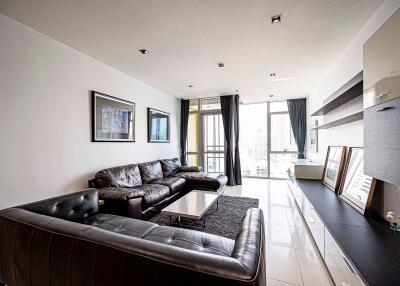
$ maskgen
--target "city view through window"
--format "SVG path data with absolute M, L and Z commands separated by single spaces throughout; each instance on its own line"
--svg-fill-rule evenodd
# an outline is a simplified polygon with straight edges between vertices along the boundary
M 297 156 L 297 148 L 294 140 L 289 118 L 286 101 L 278 102 L 250 104 L 245 104 L 240 106 L 240 151 L 242 176 L 258 177 L 285 178 L 289 164 L 295 160 Z M 188 163 L 191 165 L 201 165 L 207 172 L 214 173 L 224 173 L 225 142 L 219 98 L 191 100 L 188 131 Z
M 285 178 L 287 173 L 286 173 L 290 163 L 296 159 L 296 146 L 294 140 L 289 118 L 286 101 L 281 102 L 264 103 L 241 105 L 240 114 L 240 141 L 239 145 L 240 149 L 242 174 L 243 176 L 260 177 Z

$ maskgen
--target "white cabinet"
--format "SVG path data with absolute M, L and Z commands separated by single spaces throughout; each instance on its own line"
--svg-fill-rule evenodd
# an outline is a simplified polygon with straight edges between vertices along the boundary
M 316 211 L 314 207 L 294 181 L 288 180 L 289 187 L 299 209 L 312 235 L 312 237 L 320 253 L 335 284 L 339 286 L 361 286 L 365 285 L 353 266 L 351 261 L 345 255 L 333 237 Z
M 325 227 L 325 255 L 324 260 L 327 267 L 336 285 L 360 286 L 365 285 L 362 280 L 359 276 L 351 262 L 345 255 L 340 248 L 329 231 Z
M 324 169 L 324 165 L 310 160 L 304 159 L 298 159 L 291 164 L 288 170 L 288 175 L 294 177 L 301 179 L 307 179 L 320 180 L 322 179 L 323 169 Z
M 363 61 L 364 71 L 364 109 L 400 96 L 400 35 L 399 31 L 400 23 L 400 9 L 386 21 L 374 35 L 372 35 L 364 45 L 363 53 L 364 57 Z

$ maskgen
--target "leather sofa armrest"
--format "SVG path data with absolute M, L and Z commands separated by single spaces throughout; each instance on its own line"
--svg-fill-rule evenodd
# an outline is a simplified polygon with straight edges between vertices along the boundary
M 240 227 L 231 256 L 236 259 L 245 267 L 251 277 L 256 276 L 262 266 L 263 262 L 265 238 L 264 237 L 264 222 L 262 210 L 255 208 L 251 208 L 253 209 L 248 209 Z
M 106 187 L 98 189 L 100 199 L 108 200 L 125 201 L 135 198 L 143 197 L 145 195 L 144 194 L 143 190 L 126 188 Z
M 202 172 L 203 170 L 204 169 L 200 166 L 181 166 L 178 168 L 178 172 Z

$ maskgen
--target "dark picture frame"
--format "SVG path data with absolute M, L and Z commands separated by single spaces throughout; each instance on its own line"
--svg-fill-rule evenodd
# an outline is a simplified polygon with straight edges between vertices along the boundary
M 365 175 L 363 170 L 364 166 L 363 149 L 362 147 L 350 147 L 348 153 L 345 165 L 343 172 L 343 178 L 340 187 L 340 197 L 347 203 L 362 214 L 365 214 L 371 206 L 372 199 L 375 188 L 376 183 L 376 179 L 367 175 Z
M 153 143 L 170 143 L 170 113 L 169 113 L 152 108 L 149 107 L 147 110 L 148 124 L 148 142 Z
M 343 171 L 345 158 L 346 154 L 346 146 L 329 146 L 327 152 L 324 169 L 323 174 L 322 183 L 332 190 L 337 193 L 339 189 Z
M 135 142 L 135 103 L 92 90 L 92 142 Z

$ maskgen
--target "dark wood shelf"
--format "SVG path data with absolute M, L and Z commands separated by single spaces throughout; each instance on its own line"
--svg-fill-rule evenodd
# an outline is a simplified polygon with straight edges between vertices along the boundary
M 361 72 L 358 74 L 349 81 L 335 92 L 328 98 L 324 101 L 324 105 L 318 110 L 311 114 L 311 116 L 320 116 L 326 114 L 342 105 L 351 100 L 359 96 L 363 96 L 363 73 Z
M 353 122 L 358 121 L 363 119 L 363 111 L 359 111 L 359 112 L 348 115 L 326 123 L 324 123 L 318 126 L 316 126 L 310 129 L 327 129 L 350 123 Z

